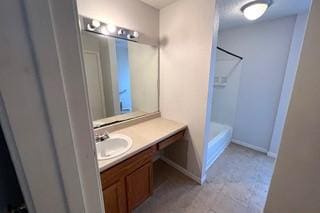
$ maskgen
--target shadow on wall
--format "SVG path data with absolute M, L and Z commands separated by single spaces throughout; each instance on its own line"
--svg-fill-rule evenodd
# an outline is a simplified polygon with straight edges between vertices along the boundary
M 160 38 L 160 40 L 159 44 L 160 48 L 163 47 L 167 46 L 169 42 L 169 41 L 167 37 L 162 37 L 164 38 Z
M 191 136 L 188 129 L 187 129 L 185 133 L 185 134 L 184 138 L 180 141 L 171 145 L 164 150 L 163 154 L 166 159 L 168 159 L 184 169 L 189 173 L 189 169 L 190 171 L 192 176 L 201 177 L 200 170 L 201 172 L 201 163 L 196 160 L 189 160 L 195 156 L 199 156 L 199 153 L 196 153 L 196 151 L 193 146 Z M 190 168 L 194 169 L 191 172 Z M 179 150 L 179 152 L 176 151 Z

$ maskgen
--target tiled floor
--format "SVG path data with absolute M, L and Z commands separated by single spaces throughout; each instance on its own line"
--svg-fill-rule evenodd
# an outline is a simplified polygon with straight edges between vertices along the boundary
M 197 185 L 196 183 L 161 161 L 156 162 L 155 169 L 155 181 L 156 188 L 152 197 L 145 202 L 134 213 L 186 213 L 190 212 L 195 213 L 251 213 L 262 212 L 271 178 L 273 170 L 274 159 L 270 158 L 263 154 L 237 145 L 231 144 L 208 171 L 207 180 L 203 186 Z

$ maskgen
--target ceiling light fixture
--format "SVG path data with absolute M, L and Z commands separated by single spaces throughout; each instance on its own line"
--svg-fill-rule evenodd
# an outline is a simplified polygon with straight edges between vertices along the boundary
M 272 0 L 254 0 L 256 1 L 252 1 L 244 5 L 241 9 L 241 10 L 246 18 L 249 20 L 255 20 L 261 17 L 267 10 L 271 5 L 273 3 Z

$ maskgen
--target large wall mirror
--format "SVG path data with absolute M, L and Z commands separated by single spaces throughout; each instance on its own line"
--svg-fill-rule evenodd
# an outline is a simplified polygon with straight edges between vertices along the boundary
M 116 38 L 82 30 L 81 35 L 85 71 L 86 75 L 90 108 L 93 124 L 95 128 L 116 123 L 155 112 L 159 111 L 158 100 L 158 48 L 153 46 L 123 39 Z

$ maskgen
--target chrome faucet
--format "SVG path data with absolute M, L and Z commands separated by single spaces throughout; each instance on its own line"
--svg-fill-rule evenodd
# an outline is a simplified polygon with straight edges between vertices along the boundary
M 97 142 L 101 142 L 110 138 L 109 133 L 110 132 L 104 131 L 104 133 L 100 134 L 96 133 L 95 136 L 95 141 Z

